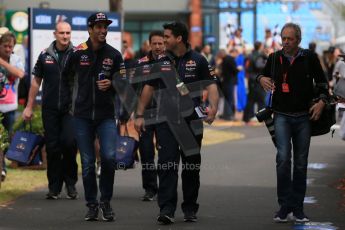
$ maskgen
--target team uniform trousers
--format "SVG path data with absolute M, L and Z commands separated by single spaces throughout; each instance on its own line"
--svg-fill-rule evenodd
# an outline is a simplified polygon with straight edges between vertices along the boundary
M 160 208 L 160 214 L 165 214 L 173 216 L 177 205 L 177 196 L 178 174 L 180 156 L 182 160 L 182 181 L 183 201 L 181 206 L 183 212 L 197 212 L 199 207 L 197 201 L 200 184 L 200 171 L 201 157 L 200 152 L 191 156 L 186 157 L 179 147 L 178 143 L 166 122 L 156 125 L 157 139 L 159 147 L 158 156 L 158 163 L 157 170 L 159 179 L 158 198 L 158 204 Z M 203 134 L 198 135 L 194 135 L 195 139 L 200 147 L 201 145 Z M 202 122 L 198 121 L 200 126 L 202 126 Z
M 64 182 L 65 182 L 66 186 L 73 186 L 76 184 L 77 180 L 78 167 L 76 162 L 77 148 L 73 133 L 71 115 L 69 115 L 67 111 L 62 112 L 62 111 L 47 109 L 42 109 L 42 118 L 45 131 L 45 140 L 47 156 L 47 174 L 49 190 L 55 193 L 60 193 Z
M 143 188 L 147 191 L 151 192 L 156 195 L 158 189 L 157 180 L 157 173 L 155 163 L 154 161 L 155 153 L 154 137 L 155 131 L 155 125 L 148 125 L 144 128 L 146 129 L 141 134 L 139 142 L 139 150 L 141 158 L 142 170 L 142 180 Z

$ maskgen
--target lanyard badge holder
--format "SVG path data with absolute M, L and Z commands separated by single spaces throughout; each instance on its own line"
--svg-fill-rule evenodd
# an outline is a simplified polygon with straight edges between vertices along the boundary
M 176 79 L 177 82 L 176 87 L 179 92 L 181 96 L 185 96 L 189 94 L 189 91 L 187 87 L 184 83 L 185 82 L 181 81 L 178 74 L 179 74 L 178 71 L 180 69 L 178 65 Z M 179 64 L 180 66 L 180 61 Z
M 185 96 L 189 94 L 189 90 L 187 86 L 185 85 L 183 81 L 182 82 L 178 76 L 176 76 L 176 80 L 177 82 L 176 87 L 179 92 L 181 96 Z M 195 107 L 195 111 L 197 114 L 199 118 L 203 118 L 207 117 L 207 116 L 209 109 L 206 105 L 203 104 Z
M 189 94 L 189 91 L 187 87 L 184 83 L 185 82 L 180 81 L 180 79 L 178 77 L 176 78 L 177 82 L 176 87 L 179 92 L 181 96 L 185 96 Z
M 188 88 L 184 83 L 183 80 L 182 82 L 178 76 L 176 76 L 176 80 L 177 82 L 176 87 L 179 92 L 181 96 L 185 96 L 189 94 L 189 92 L 190 92 Z M 194 108 L 199 118 L 203 118 L 207 117 L 207 116 L 209 109 L 206 105 L 202 104 L 202 105 L 197 106 Z

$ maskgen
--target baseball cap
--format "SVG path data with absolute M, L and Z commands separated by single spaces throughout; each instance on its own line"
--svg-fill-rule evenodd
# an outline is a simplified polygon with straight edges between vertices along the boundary
M 99 13 L 95 13 L 91 15 L 90 15 L 87 21 L 87 24 L 88 26 L 92 26 L 96 23 L 100 22 L 104 22 L 108 25 L 110 25 L 112 22 L 112 20 L 109 20 L 106 14 L 101 12 L 97 12 Z

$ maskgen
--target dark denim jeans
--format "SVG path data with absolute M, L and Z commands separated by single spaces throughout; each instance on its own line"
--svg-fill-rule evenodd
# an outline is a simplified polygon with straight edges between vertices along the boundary
M 13 133 L 13 125 L 15 121 L 15 111 L 8 111 L 10 112 L 2 113 L 1 113 L 3 116 L 2 124 L 7 131 L 9 135 L 9 137 L 11 137 Z M 5 159 L 5 155 L 2 163 L 3 165 L 3 171 L 7 172 L 6 168 Z M 3 152 L 6 153 L 7 149 Z
M 280 206 L 292 208 L 303 208 L 303 203 L 306 191 L 307 168 L 311 134 L 309 117 L 308 115 L 296 117 L 275 113 L 274 120 L 277 152 L 276 161 L 277 183 L 277 188 L 278 202 Z M 293 147 L 293 172 L 291 175 L 291 158 L 292 156 L 291 151 Z
M 99 181 L 100 197 L 100 202 L 108 202 L 111 200 L 113 193 L 113 188 L 115 171 L 116 141 L 118 134 L 114 119 L 94 120 L 79 118 L 74 117 L 74 125 L 78 147 L 81 155 L 82 171 L 83 182 L 85 195 L 85 199 L 88 205 L 98 203 L 97 196 L 97 184 L 95 168 L 95 163 L 96 159 L 94 142 L 96 135 L 98 136 L 100 145 L 101 167 L 101 173 Z

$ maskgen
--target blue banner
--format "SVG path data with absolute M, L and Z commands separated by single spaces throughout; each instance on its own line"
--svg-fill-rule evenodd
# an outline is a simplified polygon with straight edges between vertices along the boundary
M 55 26 L 57 22 L 61 21 L 65 21 L 70 23 L 73 31 L 79 30 L 82 31 L 87 31 L 87 18 L 92 14 L 97 12 L 93 11 L 82 11 L 68 10 L 50 9 L 32 8 L 31 11 L 32 29 L 38 29 L 55 30 Z M 106 12 L 108 18 L 114 22 L 108 26 L 108 31 L 121 32 L 121 18 L 119 14 Z

